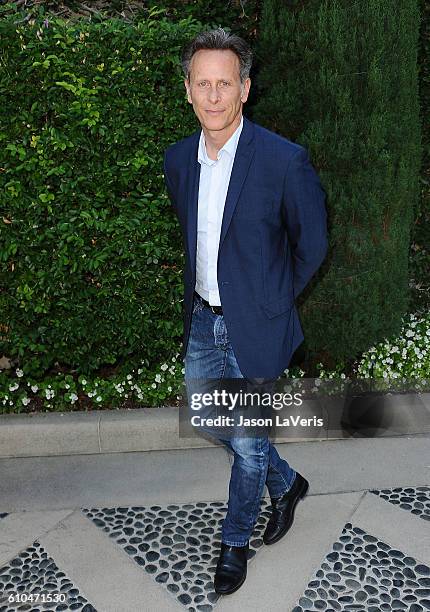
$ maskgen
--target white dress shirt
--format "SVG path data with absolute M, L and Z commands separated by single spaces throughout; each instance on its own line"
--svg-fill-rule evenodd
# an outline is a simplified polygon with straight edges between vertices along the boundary
M 212 305 L 221 306 L 217 280 L 217 266 L 219 242 L 225 203 L 230 177 L 238 143 L 243 124 L 243 115 L 238 127 L 229 139 L 219 151 L 216 160 L 210 159 L 207 153 L 205 139 L 203 130 L 201 131 L 198 152 L 198 161 L 201 165 L 199 186 L 198 203 L 197 238 L 196 265 L 196 281 L 195 290 Z

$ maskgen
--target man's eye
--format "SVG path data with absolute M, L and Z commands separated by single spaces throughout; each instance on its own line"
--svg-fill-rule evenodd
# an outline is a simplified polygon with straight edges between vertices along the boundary
M 229 82 L 227 81 L 223 81 L 221 82 L 222 86 L 228 86 L 229 84 Z
M 203 81 L 199 83 L 199 86 L 205 86 L 207 82 L 205 81 Z

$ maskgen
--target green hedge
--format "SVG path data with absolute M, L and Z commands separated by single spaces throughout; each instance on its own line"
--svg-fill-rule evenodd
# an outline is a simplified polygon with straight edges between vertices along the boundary
M 254 116 L 259 122 L 308 148 L 326 191 L 329 216 L 330 250 L 325 263 L 309 289 L 301 297 L 300 311 L 305 333 L 307 353 L 330 367 L 337 362 L 349 362 L 371 345 L 400 331 L 402 317 L 409 307 L 408 260 L 411 226 L 417 211 L 421 152 L 420 135 L 417 52 L 420 16 L 416 0 L 312 0 L 302 1 L 264 0 L 258 45 L 258 57 L 262 67 L 259 77 L 260 93 Z
M 69 25 L 58 19 L 50 20 L 48 28 L 41 19 L 15 25 L 11 16 L 0 21 L 0 54 L 3 66 L 0 72 L 0 189 L 2 226 L 0 247 L 1 279 L 0 303 L 2 339 L 0 354 L 17 358 L 25 374 L 40 375 L 57 362 L 83 373 L 134 355 L 144 356 L 146 364 L 160 363 L 175 354 L 181 334 L 182 252 L 179 228 L 165 193 L 162 171 L 163 150 L 170 144 L 198 127 L 192 111 L 185 112 L 185 94 L 178 60 L 181 46 L 203 26 L 190 18 L 174 23 L 164 19 L 150 19 L 132 26 L 118 20 Z
M 42 9 L 32 20 L 15 24 L 16 15 L 0 19 L 0 206 L 1 210 L 0 263 L 0 353 L 17 359 L 26 379 L 43 377 L 57 363 L 82 375 L 95 371 L 103 376 L 103 365 L 120 363 L 143 368 L 141 389 L 153 387 L 178 351 L 182 329 L 181 311 L 183 258 L 180 231 L 165 194 L 162 172 L 162 154 L 167 145 L 196 130 L 197 123 L 185 97 L 178 59 L 183 43 L 205 26 L 184 14 L 204 15 L 204 0 L 184 1 L 184 11 L 171 0 L 165 9 L 145 9 L 145 18 L 130 25 L 119 19 L 67 22 L 51 17 L 45 22 Z M 397 332 L 408 304 L 407 254 L 418 191 L 417 179 L 420 159 L 416 53 L 419 18 L 415 0 L 374 0 L 369 3 L 313 0 L 288 2 L 265 0 L 255 60 L 256 73 L 245 115 L 307 146 L 328 193 L 331 252 L 321 272 L 299 302 L 308 353 L 329 368 L 351 358 L 383 338 Z M 252 41 L 259 2 L 251 0 L 245 6 L 248 15 L 226 19 L 226 4 L 207 12 L 208 19 L 233 26 Z M 175 364 L 165 388 L 143 393 L 145 402 L 161 400 L 182 374 Z M 66 390 L 81 395 L 68 376 Z
M 414 303 L 419 310 L 430 311 L 430 123 L 429 119 L 430 113 L 430 4 L 425 0 L 421 0 L 421 20 L 419 54 L 419 71 L 420 97 L 423 144 L 423 157 L 421 175 L 421 196 L 420 213 L 414 223 L 410 256 L 410 266 L 411 286 Z

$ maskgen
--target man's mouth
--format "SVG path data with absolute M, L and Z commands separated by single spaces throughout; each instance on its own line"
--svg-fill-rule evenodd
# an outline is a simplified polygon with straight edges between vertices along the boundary
M 205 111 L 211 114 L 219 114 L 225 111 L 221 110 L 212 110 L 208 109 Z

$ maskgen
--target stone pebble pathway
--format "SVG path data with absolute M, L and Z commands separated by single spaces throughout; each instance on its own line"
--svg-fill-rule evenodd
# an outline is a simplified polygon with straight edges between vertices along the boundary
M 189 612 L 211 612 L 219 599 L 213 588 L 213 579 L 221 538 L 221 524 L 227 508 L 225 501 L 216 501 L 162 506 L 98 508 L 82 508 L 83 514 L 126 552 L 154 581 Z M 392 548 L 390 544 L 350 523 L 346 523 L 340 535 L 308 583 L 292 612 L 353 612 L 389 612 L 393 611 L 424 612 L 430 609 L 430 569 L 403 551 Z M 37 541 L 0 569 L 0 612 L 30 611 L 28 612 L 79 610 L 83 612 L 97 612 L 96 608 L 81 595 L 79 590 Z M 430 487 L 371 490 L 371 492 L 426 521 L 430 520 Z M 262 544 L 262 535 L 271 510 L 267 499 L 262 499 L 260 515 L 250 543 L 249 559 L 251 563 Z M 8 603 L 8 596 L 12 594 L 37 592 L 62 594 L 63 601 L 36 603 Z M 0 513 L 0 520 L 8 514 Z

